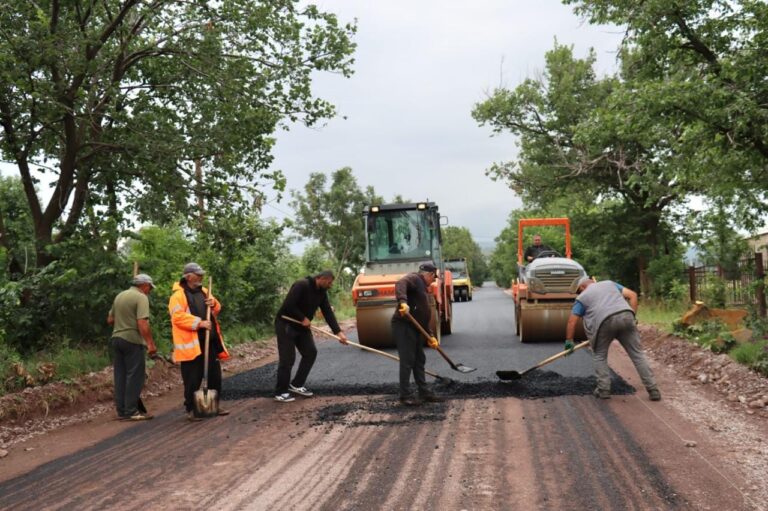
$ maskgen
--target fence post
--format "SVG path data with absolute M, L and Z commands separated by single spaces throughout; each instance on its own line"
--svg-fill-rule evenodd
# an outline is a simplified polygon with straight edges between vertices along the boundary
M 695 304 L 697 297 L 697 291 L 696 272 L 694 266 L 688 266 L 689 288 L 689 295 L 691 304 Z
M 765 318 L 766 316 L 766 301 L 764 281 L 765 275 L 765 271 L 763 263 L 762 252 L 755 252 L 755 271 L 757 280 L 756 295 L 759 316 Z

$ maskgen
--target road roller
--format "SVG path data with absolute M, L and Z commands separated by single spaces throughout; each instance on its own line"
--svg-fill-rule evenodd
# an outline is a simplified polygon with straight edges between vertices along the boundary
M 568 218 L 539 218 L 537 219 L 520 219 L 518 227 L 518 276 L 513 285 L 513 294 L 515 305 L 516 333 L 522 342 L 549 341 L 561 341 L 565 339 L 566 324 L 576 297 L 579 279 L 588 275 L 579 263 L 572 259 L 570 231 L 570 222 Z M 543 251 L 532 261 L 524 266 L 523 253 L 523 233 L 526 227 L 561 226 L 565 228 L 565 256 L 554 250 Z M 581 341 L 587 338 L 580 320 L 574 340 Z
M 438 268 L 437 278 L 430 288 L 430 300 L 432 311 L 431 330 L 438 336 L 450 334 L 452 325 L 451 298 L 453 294 L 451 272 L 447 270 L 442 255 L 441 218 L 437 205 L 431 202 L 372 205 L 365 207 L 363 213 L 366 237 L 365 264 L 361 274 L 356 278 L 352 290 L 352 297 L 355 308 L 359 343 L 372 347 L 395 347 L 390 323 L 396 307 L 395 285 L 399 279 L 408 273 L 417 271 L 421 263 L 430 262 Z
M 466 258 L 455 258 L 445 260 L 446 268 L 451 271 L 453 288 L 453 302 L 472 301 L 472 292 L 473 288 L 470 276 L 469 269 Z

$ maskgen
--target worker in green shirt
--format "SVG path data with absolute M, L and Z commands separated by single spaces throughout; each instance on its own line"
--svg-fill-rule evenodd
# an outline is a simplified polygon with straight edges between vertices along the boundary
M 110 347 L 113 356 L 114 398 L 118 418 L 128 420 L 145 420 L 153 418 L 145 411 L 139 411 L 140 394 L 145 380 L 145 351 L 151 357 L 155 356 L 157 351 L 149 324 L 150 311 L 148 295 L 155 286 L 150 275 L 138 274 L 133 279 L 131 287 L 117 295 L 110 310 L 107 321 L 113 328 Z

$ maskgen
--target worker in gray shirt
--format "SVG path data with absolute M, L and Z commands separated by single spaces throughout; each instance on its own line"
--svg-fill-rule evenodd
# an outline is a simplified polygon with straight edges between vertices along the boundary
M 636 323 L 635 316 L 638 306 L 638 297 L 634 291 L 610 280 L 596 282 L 585 276 L 578 282 L 578 295 L 567 323 L 565 349 L 571 351 L 574 347 L 573 339 L 578 321 L 582 319 L 593 353 L 597 383 L 594 395 L 601 399 L 610 399 L 610 372 L 607 360 L 609 348 L 614 338 L 619 341 L 632 361 L 652 401 L 661 400 L 661 395 L 642 349 Z

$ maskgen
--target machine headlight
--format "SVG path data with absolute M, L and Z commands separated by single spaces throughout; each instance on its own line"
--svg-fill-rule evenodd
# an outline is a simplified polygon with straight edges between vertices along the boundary
M 528 285 L 530 290 L 534 292 L 542 294 L 546 293 L 547 289 L 543 282 L 539 279 L 535 277 L 530 277 L 528 280 Z

